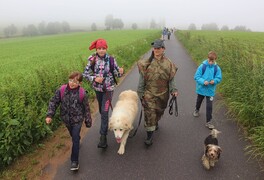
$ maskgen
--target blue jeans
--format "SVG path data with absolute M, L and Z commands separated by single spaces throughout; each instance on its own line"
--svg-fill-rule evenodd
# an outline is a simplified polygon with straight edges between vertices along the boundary
M 73 161 L 78 162 L 79 156 L 80 139 L 80 133 L 82 125 L 82 122 L 78 123 L 77 123 L 70 126 L 67 126 L 67 128 L 71 136 L 72 140 L 72 146 L 71 159 L 72 163 Z
M 212 117 L 212 116 L 213 100 L 214 99 L 209 96 L 205 96 L 198 94 L 196 104 L 196 110 L 198 110 L 199 112 L 199 110 L 204 98 L 206 97 L 206 122 L 207 122 L 211 121 Z
M 113 93 L 113 91 L 100 92 L 96 91 L 96 95 L 98 103 L 99 109 L 99 111 L 101 115 L 101 121 L 100 134 L 103 135 L 107 135 L 108 129 L 109 115 L 109 108 L 111 104 Z

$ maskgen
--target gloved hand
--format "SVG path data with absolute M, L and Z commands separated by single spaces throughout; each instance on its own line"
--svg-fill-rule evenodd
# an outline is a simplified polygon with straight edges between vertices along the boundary
M 91 128 L 92 126 L 92 120 L 88 120 L 90 121 L 85 121 L 85 124 L 87 128 Z

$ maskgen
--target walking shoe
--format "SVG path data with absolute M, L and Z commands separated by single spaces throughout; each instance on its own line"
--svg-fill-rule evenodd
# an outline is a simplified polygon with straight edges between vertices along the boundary
M 205 126 L 209 128 L 210 130 L 215 128 L 214 127 L 214 126 L 211 122 L 210 120 L 209 122 L 207 122 Z
M 70 170 L 73 171 L 77 171 L 79 168 L 79 163 L 74 161 L 71 163 L 71 167 Z
M 193 115 L 194 117 L 198 117 L 199 115 L 199 110 L 194 110 Z
M 100 148 L 107 148 L 108 144 L 107 146 L 107 140 L 106 135 L 101 135 L 100 140 L 100 141 L 97 147 Z
M 153 132 L 155 131 L 147 131 L 147 138 L 144 142 L 146 146 L 151 146 L 153 142 L 152 143 L 153 136 Z

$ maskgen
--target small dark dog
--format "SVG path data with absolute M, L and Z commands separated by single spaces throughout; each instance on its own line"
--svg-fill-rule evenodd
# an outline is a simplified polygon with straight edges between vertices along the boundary
M 204 155 L 202 157 L 202 162 L 204 167 L 208 170 L 211 168 L 209 167 L 214 167 L 216 162 L 219 160 L 220 156 L 220 155 L 222 151 L 220 147 L 219 145 L 218 147 L 218 142 L 217 135 L 222 132 L 215 129 L 212 129 L 210 134 L 204 141 L 205 148 Z

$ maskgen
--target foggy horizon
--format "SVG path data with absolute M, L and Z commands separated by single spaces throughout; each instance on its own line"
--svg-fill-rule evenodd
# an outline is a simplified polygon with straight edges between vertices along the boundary
M 93 22 L 98 26 L 104 26 L 105 18 L 107 15 L 111 15 L 115 18 L 121 19 L 125 26 L 123 27 L 127 28 L 128 24 L 137 23 L 139 27 L 145 26 L 149 28 L 151 20 L 155 20 L 156 23 L 164 22 L 166 27 L 175 27 L 180 29 L 185 28 L 187 29 L 190 24 L 195 24 L 196 28 L 200 29 L 203 24 L 216 23 L 219 29 L 224 25 L 231 29 L 237 26 L 244 26 L 252 31 L 264 31 L 264 13 L 262 13 L 264 2 L 261 0 L 235 0 L 231 1 L 225 0 L 202 0 L 198 1 L 188 0 L 165 0 L 161 1 L 155 0 L 103 0 L 97 1 L 75 0 L 26 0 L 22 1 L 18 0 L 0 0 L 0 25 L 1 27 L 13 24 L 16 26 L 26 26 L 30 24 L 34 24 L 36 25 L 43 21 L 47 23 L 50 22 L 60 22 L 65 21 L 69 23 L 71 27 L 81 26 L 84 27 L 89 27 Z

